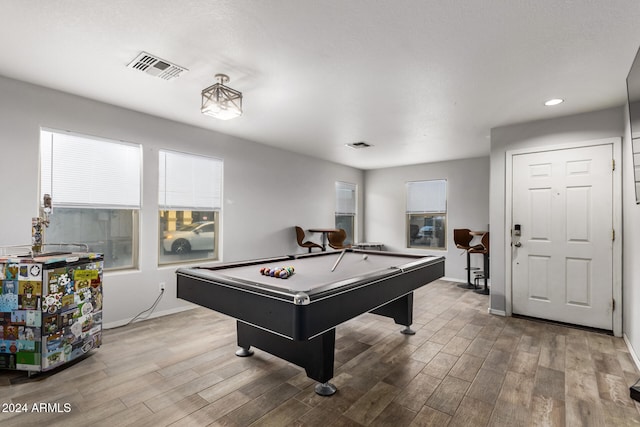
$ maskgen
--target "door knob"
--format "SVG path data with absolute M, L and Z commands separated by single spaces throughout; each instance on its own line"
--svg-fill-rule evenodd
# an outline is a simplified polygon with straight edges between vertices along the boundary
M 514 244 L 515 247 L 520 247 L 522 246 L 521 242 L 517 242 L 515 243 Z

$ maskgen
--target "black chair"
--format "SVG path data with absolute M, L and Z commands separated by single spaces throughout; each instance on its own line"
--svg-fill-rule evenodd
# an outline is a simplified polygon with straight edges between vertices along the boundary
M 336 232 L 332 232 L 328 233 L 328 244 L 331 248 L 336 249 L 347 249 L 353 246 L 349 244 L 345 245 L 344 242 L 347 236 L 345 229 L 340 229 Z
M 323 249 L 321 245 L 310 241 L 304 241 L 305 239 L 305 235 L 304 231 L 301 227 L 297 226 L 295 226 L 297 241 L 298 245 L 304 248 L 308 248 L 309 254 L 312 250 L 312 248 L 318 248 L 322 250 Z
M 478 249 L 482 248 L 482 245 L 469 246 L 473 237 L 470 229 L 453 229 L 454 237 L 454 242 L 457 248 L 462 249 L 466 252 L 467 264 L 466 271 L 467 269 L 467 281 L 466 288 L 471 289 L 475 289 L 475 285 L 471 283 L 471 270 L 479 270 L 479 267 L 470 267 L 470 249 Z

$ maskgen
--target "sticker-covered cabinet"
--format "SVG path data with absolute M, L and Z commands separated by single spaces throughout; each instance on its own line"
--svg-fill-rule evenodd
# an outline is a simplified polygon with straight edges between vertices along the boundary
M 0 369 L 14 369 L 32 372 L 47 371 L 75 359 L 101 344 L 102 332 L 102 286 L 103 264 L 102 255 L 94 253 L 64 253 L 66 254 L 35 257 L 0 256 Z

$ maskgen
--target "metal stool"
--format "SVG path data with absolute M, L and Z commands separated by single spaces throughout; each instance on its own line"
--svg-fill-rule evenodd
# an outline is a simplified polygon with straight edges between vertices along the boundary
M 467 283 L 458 285 L 459 287 L 463 287 L 469 289 L 474 289 L 474 286 L 471 282 L 471 270 L 479 270 L 479 267 L 470 267 L 470 250 L 482 248 L 482 245 L 470 246 L 470 243 L 473 238 L 470 229 L 454 229 L 454 242 L 457 248 L 462 249 L 466 252 L 467 262 Z
M 487 281 L 489 277 L 489 231 L 482 236 L 481 243 L 480 247 L 475 247 L 470 249 L 467 253 L 478 253 L 483 255 L 484 271 L 479 274 L 476 274 L 474 287 L 476 288 L 475 292 L 487 295 L 489 295 L 488 285 Z M 479 279 L 484 279 L 484 288 L 478 289 Z

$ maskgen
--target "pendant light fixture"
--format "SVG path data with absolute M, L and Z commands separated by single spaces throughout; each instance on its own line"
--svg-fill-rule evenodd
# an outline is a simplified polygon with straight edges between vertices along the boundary
M 226 86 L 223 84 L 229 82 L 229 77 L 224 74 L 216 74 L 215 78 L 219 81 L 202 91 L 202 100 L 201 113 L 223 120 L 228 120 L 242 115 L 242 93 Z

